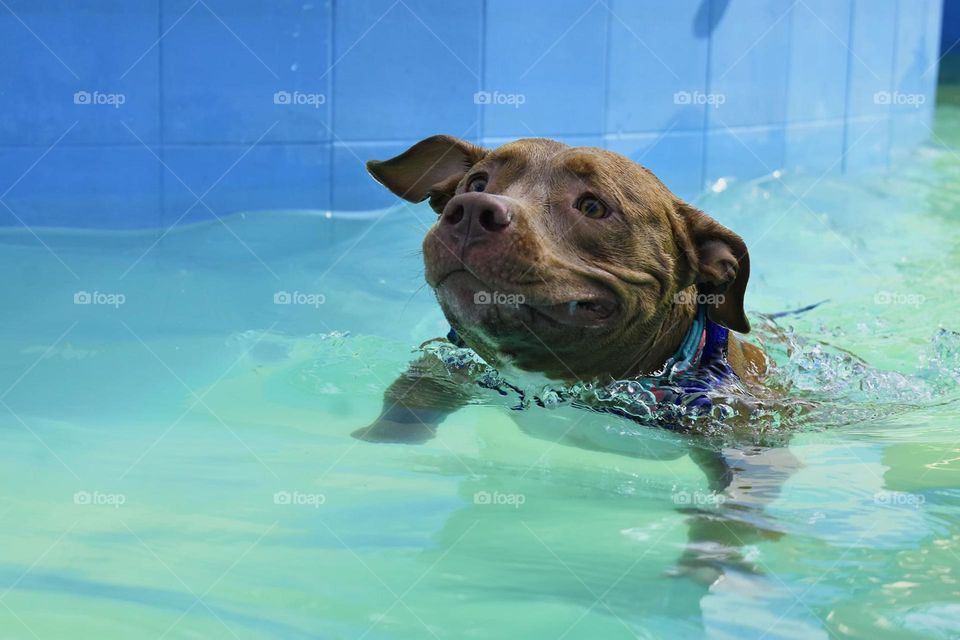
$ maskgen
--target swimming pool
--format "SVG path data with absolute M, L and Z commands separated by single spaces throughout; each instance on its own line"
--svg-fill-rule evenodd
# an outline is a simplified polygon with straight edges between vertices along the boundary
M 3 270 L 1 415 L 3 428 L 0 626 L 9 637 L 471 638 L 769 637 L 954 637 L 960 625 L 960 454 L 957 447 L 960 322 L 955 317 L 960 246 L 960 156 L 943 145 L 960 143 L 960 109 L 940 107 L 934 145 L 918 149 L 893 176 L 835 177 L 776 176 L 718 186 L 697 204 L 745 237 L 754 260 L 748 306 L 792 394 L 824 407 L 794 432 L 787 450 L 802 464 L 763 510 L 754 507 L 766 476 L 723 504 L 669 434 L 564 406 L 516 412 L 497 394 L 449 418 L 436 440 L 421 446 L 377 445 L 352 440 L 348 434 L 376 416 L 382 392 L 423 340 L 446 333 L 443 319 L 422 279 L 418 242 L 435 215 L 424 205 L 345 216 L 299 211 L 261 212 L 157 233 L 1 229 Z M 701 552 L 715 555 L 727 575 L 711 587 L 671 573 L 686 548 L 690 526 L 712 530 Z M 560 437 L 601 433 L 614 454 L 571 445 Z M 822 301 L 817 310 L 770 324 L 757 315 Z

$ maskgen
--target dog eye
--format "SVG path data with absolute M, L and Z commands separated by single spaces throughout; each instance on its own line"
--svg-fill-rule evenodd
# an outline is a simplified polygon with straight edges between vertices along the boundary
M 610 213 L 609 208 L 601 201 L 597 198 L 592 196 L 585 196 L 577 203 L 577 209 L 584 215 L 593 219 L 599 219 L 607 217 Z
M 466 192 L 484 192 L 487 186 L 487 177 L 483 175 L 478 175 L 472 178 L 471 178 L 467 185 Z

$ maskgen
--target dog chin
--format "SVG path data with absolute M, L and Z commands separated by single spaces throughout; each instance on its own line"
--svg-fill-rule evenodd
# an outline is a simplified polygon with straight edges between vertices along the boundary
M 568 369 L 561 358 L 569 356 L 570 346 L 582 342 L 590 331 L 589 327 L 577 324 L 565 324 L 554 319 L 540 308 L 522 303 L 495 302 L 479 295 L 482 291 L 442 283 L 435 292 L 447 319 L 456 328 L 462 339 L 488 363 L 524 389 L 542 386 L 551 380 L 564 380 Z M 548 370 L 557 373 L 557 377 L 550 377 Z
M 591 329 L 604 329 L 613 322 L 617 306 L 608 296 L 590 292 L 572 292 L 567 300 L 556 301 L 534 292 L 530 293 L 485 284 L 467 271 L 455 271 L 442 278 L 435 290 L 439 302 L 448 318 L 456 325 L 489 334 L 493 338 L 507 338 L 516 333 L 531 339 L 541 332 L 579 337 Z

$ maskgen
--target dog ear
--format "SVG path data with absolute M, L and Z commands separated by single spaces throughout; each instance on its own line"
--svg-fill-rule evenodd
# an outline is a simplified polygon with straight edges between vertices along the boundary
M 431 207 L 439 214 L 453 194 L 460 180 L 470 168 L 484 157 L 486 150 L 463 140 L 445 135 L 436 135 L 420 141 L 396 157 L 383 161 L 370 160 L 366 164 L 367 170 L 375 179 L 396 195 L 411 202 L 420 202 L 429 197 Z
M 749 275 L 749 256 L 746 245 L 741 237 L 700 210 L 683 202 L 678 202 L 676 208 L 680 221 L 678 242 L 684 253 L 690 268 L 684 287 L 696 284 L 699 293 L 713 298 L 707 301 L 707 315 L 711 320 L 732 330 L 743 333 L 750 332 L 750 325 L 744 311 L 744 297 Z

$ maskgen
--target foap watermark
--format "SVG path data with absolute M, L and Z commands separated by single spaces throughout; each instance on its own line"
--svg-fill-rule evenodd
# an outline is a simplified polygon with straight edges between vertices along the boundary
M 490 492 L 486 491 L 479 491 L 474 493 L 473 500 L 474 504 L 485 506 L 489 505 L 502 506 L 511 506 L 517 510 L 526 502 L 526 498 L 524 494 L 514 493 L 504 493 L 497 491 Z
M 317 493 L 305 493 L 297 491 L 290 491 L 282 490 L 273 494 L 273 501 L 275 505 L 294 506 L 305 506 L 317 508 L 325 504 L 326 500 L 325 494 Z
M 719 93 L 705 93 L 698 91 L 689 92 L 687 91 L 680 91 L 673 94 L 673 98 L 674 104 L 681 105 L 698 105 L 696 106 L 706 105 L 718 108 L 726 102 L 725 94 Z
M 295 291 L 291 292 L 285 291 L 279 291 L 274 294 L 273 298 L 274 304 L 281 305 L 295 305 L 312 306 L 316 308 L 325 303 L 325 295 L 318 293 L 310 293 Z
M 74 292 L 73 299 L 74 304 L 79 305 L 91 305 L 110 306 L 117 308 L 126 303 L 126 298 L 124 294 L 120 293 L 111 293 L 96 291 L 91 292 L 85 291 Z
M 524 304 L 525 300 L 525 296 L 521 294 L 510 294 L 497 291 L 490 292 L 486 291 L 479 291 L 474 294 L 474 303 L 478 305 L 504 305 L 515 306 Z
M 319 93 L 308 93 L 297 91 L 290 92 L 288 91 L 278 91 L 273 94 L 273 103 L 277 105 L 306 106 L 310 106 L 314 108 L 318 108 L 326 103 L 326 98 L 325 94 Z
M 724 304 L 725 300 L 724 294 L 708 294 L 697 291 L 684 290 L 673 295 L 674 304 L 692 304 L 718 307 Z
M 878 291 L 874 297 L 874 303 L 878 305 L 900 305 L 918 307 L 926 301 L 926 297 L 921 294 L 884 291 Z
M 925 496 L 906 492 L 890 491 L 881 491 L 874 494 L 873 499 L 874 503 L 878 505 L 891 506 L 909 506 L 917 509 L 925 503 Z
M 118 508 L 126 503 L 126 496 L 121 493 L 109 493 L 97 491 L 79 491 L 73 494 L 73 501 L 75 505 L 86 506 L 109 506 L 114 508 Z
M 519 93 L 507 93 L 496 91 L 479 91 L 473 94 L 474 103 L 479 105 L 500 106 L 510 106 L 517 108 L 525 104 L 526 100 L 525 94 Z
M 126 102 L 126 96 L 122 93 L 106 93 L 98 91 L 91 92 L 82 90 L 74 93 L 73 98 L 74 105 L 100 105 L 111 106 L 118 109 Z
M 674 504 L 678 506 L 705 507 L 719 507 L 726 501 L 726 497 L 722 494 L 700 491 L 674 490 L 671 495 L 671 499 Z
M 874 93 L 873 100 L 876 105 L 887 105 L 919 107 L 926 103 L 926 94 L 907 93 L 883 91 Z

